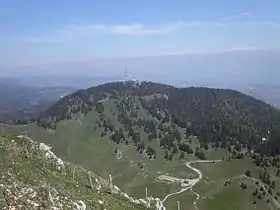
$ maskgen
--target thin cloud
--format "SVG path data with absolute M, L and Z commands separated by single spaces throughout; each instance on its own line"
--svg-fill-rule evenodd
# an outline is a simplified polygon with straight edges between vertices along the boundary
M 223 18 L 219 21 L 181 21 L 173 22 L 161 25 L 151 26 L 144 25 L 140 23 L 126 24 L 118 24 L 114 25 L 98 24 L 76 25 L 74 24 L 65 26 L 58 30 L 53 31 L 50 35 L 36 36 L 26 36 L 20 37 L 28 42 L 37 43 L 52 43 L 68 41 L 73 39 L 77 37 L 90 36 L 96 34 L 109 34 L 127 36 L 135 36 L 156 35 L 168 33 L 173 32 L 177 30 L 188 28 L 210 28 L 221 27 L 230 24 L 226 21 L 247 17 L 251 15 L 251 13 L 242 13 L 240 14 Z M 244 23 L 265 26 L 270 26 L 279 27 L 280 24 L 274 22 L 266 21 L 259 21 L 257 22 L 241 22 Z
M 264 50 L 256 47 L 233 47 L 228 49 L 219 51 L 195 51 L 187 50 L 175 52 L 168 53 L 162 54 L 165 55 L 186 55 L 203 54 L 214 54 L 218 53 L 233 52 L 238 52 L 249 51 L 253 51 Z
M 21 37 L 21 39 L 26 40 L 28 42 L 38 43 L 51 42 L 56 42 L 58 41 L 56 37 L 48 36 L 32 37 L 25 36 Z
M 48 34 L 40 36 L 26 36 L 20 37 L 28 42 L 37 43 L 52 43 L 68 41 L 74 38 L 82 38 L 86 36 L 91 36 L 97 34 L 107 34 L 127 36 L 148 36 L 164 34 L 173 32 L 181 29 L 192 28 L 212 28 L 230 25 L 232 20 L 245 18 L 251 16 L 252 13 L 246 12 L 235 15 L 227 17 L 222 18 L 216 21 L 180 21 L 168 23 L 161 25 L 144 25 L 140 23 L 124 24 L 109 25 L 105 24 L 96 24 L 76 25 L 74 24 L 65 26 L 57 30 L 53 31 Z M 279 27 L 280 24 L 273 22 L 267 21 L 245 22 L 243 21 L 239 24 L 247 24 L 264 26 L 268 26 Z
M 170 23 L 164 25 L 154 26 L 146 26 L 142 24 L 138 23 L 123 25 L 110 25 L 100 24 L 78 25 L 73 24 L 66 26 L 59 30 L 53 32 L 52 35 L 42 36 L 24 36 L 24 39 L 29 42 L 37 42 L 35 43 L 44 42 L 58 42 L 71 40 L 73 37 L 78 36 L 89 35 L 101 33 L 128 36 L 136 36 L 151 35 L 168 33 L 177 30 L 184 28 L 205 28 L 218 27 L 224 24 L 220 22 L 211 22 L 189 21 L 188 22 L 182 21 Z
M 233 47 L 229 49 L 228 48 L 227 52 L 235 52 L 246 51 L 259 50 L 257 47 Z
M 265 26 L 280 27 L 280 24 L 272 21 L 258 21 L 254 22 L 247 22 L 248 24 L 253 25 Z
M 28 41 L 26 42 L 37 43 L 54 43 L 61 42 L 69 40 L 71 40 L 73 36 L 72 31 L 63 29 L 64 30 L 57 30 L 52 33 L 52 34 L 44 36 L 25 36 L 19 37 L 23 40 Z
M 237 19 L 243 18 L 251 16 L 251 13 L 247 12 L 245 13 L 243 13 L 227 17 L 221 19 L 224 21 L 227 21 Z
M 53 36 L 44 36 L 30 37 L 24 36 L 20 38 L 23 38 L 21 39 L 28 41 L 26 42 L 39 43 L 45 43 L 54 42 L 58 42 L 63 41 L 58 38 L 59 37 Z
M 122 35 L 140 35 L 157 34 L 162 33 L 166 31 L 166 29 L 164 28 L 150 28 L 146 27 L 141 24 L 135 24 L 133 25 L 126 26 L 126 25 L 113 26 L 112 29 L 113 33 L 119 34 Z
M 167 29 L 166 27 L 149 27 L 138 23 L 133 23 L 135 24 L 121 25 L 111 25 L 99 24 L 79 25 L 71 25 L 64 27 L 68 30 L 77 35 L 78 34 L 82 35 L 87 34 L 91 35 L 92 34 L 103 33 L 110 34 L 125 35 L 130 36 L 141 35 L 158 34 L 163 33 L 168 30 Z
M 174 52 L 162 54 L 165 55 L 182 55 L 195 54 L 195 52 L 187 50 L 183 50 L 185 51 Z

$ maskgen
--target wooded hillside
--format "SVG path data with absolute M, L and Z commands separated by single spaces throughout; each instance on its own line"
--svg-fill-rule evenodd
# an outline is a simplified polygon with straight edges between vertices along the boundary
M 248 152 L 251 149 L 271 155 L 279 154 L 280 128 L 280 111 L 261 101 L 249 96 L 233 90 L 204 88 L 200 87 L 178 88 L 162 84 L 147 82 L 130 82 L 118 82 L 106 84 L 84 90 L 80 90 L 72 94 L 65 97 L 42 113 L 37 120 L 37 124 L 42 127 L 56 129 L 56 124 L 58 121 L 70 119 L 78 113 L 85 115 L 93 109 L 96 109 L 101 115 L 104 110 L 102 103 L 105 100 L 115 100 L 118 108 L 118 119 L 125 127 L 125 131 L 121 132 L 128 132 L 133 137 L 136 132 L 132 132 L 134 126 L 144 126 L 151 139 L 155 138 L 160 138 L 162 146 L 169 148 L 177 148 L 178 144 L 175 140 L 180 138 L 174 126 L 169 128 L 162 125 L 168 122 L 185 129 L 184 133 L 188 136 L 192 135 L 198 137 L 202 145 L 207 145 L 212 142 L 218 146 L 230 149 L 234 145 L 237 150 L 241 152 L 241 147 L 246 147 Z M 140 102 L 141 106 L 153 116 L 154 120 L 141 120 L 137 119 L 138 102 Z M 113 126 L 107 121 L 101 125 L 110 129 L 113 131 Z M 160 137 L 157 128 L 161 131 Z

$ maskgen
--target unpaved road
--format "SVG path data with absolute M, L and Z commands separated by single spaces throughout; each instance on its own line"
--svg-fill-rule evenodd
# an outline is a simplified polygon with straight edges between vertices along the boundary
M 176 192 L 166 195 L 162 201 L 163 204 L 170 196 L 171 196 L 180 194 L 184 192 L 189 189 L 192 192 L 196 195 L 196 198 L 193 204 L 197 210 L 199 210 L 199 209 L 196 204 L 200 197 L 200 195 L 196 192 L 193 190 L 193 186 L 194 186 L 201 180 L 203 176 L 202 172 L 198 169 L 192 166 L 191 165 L 191 164 L 196 163 L 216 163 L 222 161 L 220 160 L 197 160 L 195 161 L 191 161 L 186 163 L 186 166 L 197 173 L 199 176 L 200 177 L 190 180 L 191 182 L 189 186 L 182 189 Z M 262 186 L 266 193 L 270 198 L 273 202 L 274 205 L 279 209 L 280 209 L 280 204 L 274 197 L 269 194 L 267 188 L 266 190 L 265 185 L 261 180 L 250 177 L 243 175 L 241 175 L 241 177 L 245 177 L 249 179 L 254 182 L 259 182 L 261 186 Z
M 198 208 L 196 204 L 200 197 L 200 195 L 196 192 L 193 190 L 193 186 L 199 182 L 202 178 L 203 177 L 202 172 L 198 169 L 191 166 L 192 163 L 216 163 L 222 161 L 220 160 L 199 160 L 195 161 L 192 161 L 187 163 L 186 166 L 196 172 L 199 176 L 197 179 L 197 181 L 193 183 L 192 184 L 190 188 L 190 189 L 196 196 L 196 198 L 194 202 L 193 203 L 196 208 L 197 210 Z
M 194 191 L 193 190 L 193 186 L 194 186 L 201 180 L 203 176 L 200 170 L 192 166 L 191 165 L 191 164 L 196 163 L 216 163 L 222 161 L 220 160 L 198 160 L 194 161 L 191 161 L 186 163 L 186 166 L 197 173 L 199 176 L 200 177 L 190 180 L 190 185 L 187 187 L 183 188 L 180 190 L 176 192 L 166 195 L 162 201 L 163 204 L 170 196 L 171 196 L 183 193 L 184 192 L 189 189 L 196 195 L 196 199 L 193 204 L 194 204 L 197 209 L 198 209 L 196 205 L 197 200 L 200 198 L 200 195 Z

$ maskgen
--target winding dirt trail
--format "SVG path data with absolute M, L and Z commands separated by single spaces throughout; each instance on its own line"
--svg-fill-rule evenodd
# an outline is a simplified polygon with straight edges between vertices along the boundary
M 171 196 L 183 193 L 184 192 L 189 189 L 191 188 L 189 187 L 185 187 L 187 188 L 183 188 L 179 191 L 172 193 L 169 194 L 165 196 L 166 197 L 162 200 L 162 204 L 163 203 Z
M 191 164 L 198 163 L 216 163 L 222 161 L 220 160 L 197 160 L 195 161 L 191 161 L 186 163 L 186 167 L 187 167 L 196 172 L 199 176 L 198 178 L 192 179 L 188 181 L 190 181 L 190 185 L 187 187 L 183 188 L 180 190 L 176 192 L 171 193 L 165 196 L 163 200 L 161 202 L 163 203 L 171 196 L 183 193 L 184 192 L 189 189 L 196 195 L 196 198 L 194 202 L 193 203 L 196 208 L 197 210 L 198 208 L 196 204 L 198 199 L 199 201 L 200 195 L 198 193 L 193 190 L 193 186 L 194 186 L 201 180 L 203 176 L 201 171 L 198 169 L 192 166 L 191 165 Z

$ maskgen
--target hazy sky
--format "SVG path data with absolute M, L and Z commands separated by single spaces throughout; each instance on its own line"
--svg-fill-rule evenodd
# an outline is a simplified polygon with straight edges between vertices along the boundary
M 29 65 L 45 63 L 81 61 L 94 58 L 115 57 L 140 56 L 188 53 L 222 52 L 239 50 L 274 49 L 280 48 L 280 0 L 237 0 L 233 1 L 217 0 L 128 0 L 48 0 L 44 1 L 34 0 L 0 0 L 0 66 Z

